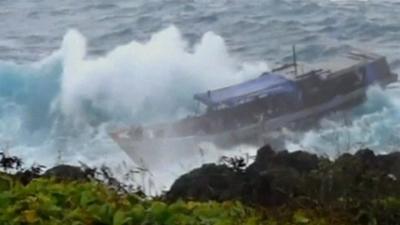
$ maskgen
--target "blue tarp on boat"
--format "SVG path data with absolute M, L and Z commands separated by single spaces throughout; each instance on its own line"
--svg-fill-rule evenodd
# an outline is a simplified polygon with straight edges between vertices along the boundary
M 289 80 L 279 75 L 272 73 L 267 73 L 255 79 L 250 80 L 242 83 L 219 89 L 197 94 L 194 95 L 194 98 L 208 106 L 214 106 L 225 105 L 230 107 L 251 101 L 257 98 L 263 98 L 269 96 L 280 94 L 284 94 L 296 96 L 299 96 L 299 90 L 294 81 Z

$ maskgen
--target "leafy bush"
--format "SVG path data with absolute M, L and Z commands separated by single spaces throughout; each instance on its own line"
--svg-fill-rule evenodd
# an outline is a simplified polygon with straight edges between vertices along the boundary
M 6 173 L 0 172 L 0 225 L 50 224 L 77 225 L 89 224 L 94 225 L 208 225 L 216 224 L 221 225 L 255 225 L 259 224 L 270 225 L 286 224 L 284 225 L 375 224 L 391 225 L 400 224 L 400 207 L 399 170 L 395 166 L 400 158 L 400 153 L 387 156 L 373 156 L 366 150 L 356 156 L 344 155 L 334 162 L 323 159 L 319 160 L 312 169 L 303 169 L 304 162 L 315 162 L 310 155 L 299 153 L 295 155 L 281 154 L 274 158 L 267 152 L 272 160 L 245 169 L 245 160 L 239 158 L 225 158 L 221 161 L 225 166 L 208 165 L 200 168 L 208 173 L 213 171 L 209 184 L 217 183 L 214 178 L 222 179 L 226 176 L 242 179 L 258 170 L 264 171 L 263 165 L 271 165 L 267 178 L 274 176 L 269 186 L 255 185 L 261 193 L 246 204 L 252 204 L 252 208 L 237 201 L 228 201 L 222 202 L 208 201 L 204 202 L 169 199 L 164 196 L 149 199 L 134 188 L 127 187 L 117 181 L 106 167 L 100 168 L 100 171 L 86 167 L 80 170 L 85 179 L 66 179 L 41 175 L 42 166 L 35 166 L 26 170 L 21 168 L 21 162 L 11 157 L 3 157 L 5 163 L 3 169 Z M 288 193 L 283 204 L 267 205 L 257 205 L 258 196 L 276 197 L 277 193 Z M 250 186 L 245 186 L 238 193 L 253 191 Z M 195 176 L 200 183 L 189 183 L 193 187 L 206 181 Z M 294 168 L 299 168 L 305 171 L 293 173 Z M 232 185 L 221 185 L 226 189 L 232 189 Z M 15 175 L 8 174 L 17 169 Z M 207 183 L 206 188 L 213 189 Z M 217 172 L 222 176 L 214 176 Z M 101 179 L 95 177 L 99 173 Z M 256 180 L 263 176 L 255 176 Z M 178 199 L 183 196 L 178 194 Z M 264 188 L 269 187 L 269 191 Z
M 132 194 L 121 194 L 99 182 L 93 181 L 57 181 L 53 179 L 38 178 L 24 186 L 9 175 L 1 174 L 0 179 L 0 224 L 5 225 L 30 224 L 47 224 L 51 225 L 64 224 L 70 224 L 74 225 L 85 224 L 101 225 L 106 224 L 114 225 L 153 224 L 163 224 L 168 225 L 179 224 L 206 225 L 217 224 L 221 225 L 242 224 L 254 225 L 259 224 L 329 224 L 329 215 L 322 214 L 317 210 L 303 210 L 286 208 L 282 207 L 278 209 L 258 209 L 245 206 L 238 202 L 191 202 L 177 201 L 173 203 L 166 203 L 162 201 L 145 199 Z
M 212 202 L 206 203 L 184 202 L 180 201 L 170 204 L 159 201 L 152 201 L 143 199 L 135 195 L 119 194 L 100 183 L 94 182 L 57 182 L 53 180 L 40 178 L 34 180 L 25 186 L 13 181 L 12 177 L 2 174 L 0 180 L 0 224 L 6 225 L 23 224 L 108 224 L 116 225 L 131 224 L 251 224 L 259 218 L 255 212 L 235 202 L 221 204 Z

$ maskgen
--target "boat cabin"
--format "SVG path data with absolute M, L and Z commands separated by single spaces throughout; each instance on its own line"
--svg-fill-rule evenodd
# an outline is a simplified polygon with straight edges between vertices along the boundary
M 364 91 L 353 102 L 362 101 L 365 97 L 365 88 L 375 83 L 384 84 L 397 79 L 390 71 L 387 63 L 385 57 L 373 54 L 359 53 L 350 53 L 345 62 L 337 63 L 342 67 L 328 66 L 324 66 L 325 69 L 310 70 L 301 74 L 297 74 L 297 65 L 296 61 L 290 65 L 285 65 L 270 72 L 266 72 L 254 79 L 245 82 L 215 90 L 210 90 L 203 93 L 194 94 L 194 99 L 204 104 L 207 108 L 205 115 L 211 121 L 217 121 L 222 124 L 221 129 L 228 129 L 236 126 L 231 124 L 248 124 L 255 123 L 260 120 L 269 119 L 312 107 L 328 102 L 340 96 L 345 96 L 350 94 L 355 91 Z

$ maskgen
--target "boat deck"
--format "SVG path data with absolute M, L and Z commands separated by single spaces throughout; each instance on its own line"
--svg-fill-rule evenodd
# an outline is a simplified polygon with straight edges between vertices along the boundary
M 374 53 L 358 50 L 354 50 L 345 55 L 338 57 L 334 58 L 324 63 L 319 63 L 315 65 L 311 65 L 304 63 L 297 63 L 297 75 L 295 74 L 295 70 L 293 65 L 285 67 L 285 68 L 278 70 L 281 75 L 288 79 L 293 80 L 297 80 L 314 72 L 315 72 L 323 79 L 333 74 L 332 71 L 334 71 L 334 74 L 339 74 L 341 71 L 350 70 L 352 67 L 368 63 L 384 57 L 380 55 Z

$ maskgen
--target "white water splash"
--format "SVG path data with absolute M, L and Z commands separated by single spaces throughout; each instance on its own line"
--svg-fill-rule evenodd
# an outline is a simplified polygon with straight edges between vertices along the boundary
M 266 64 L 261 62 L 251 63 L 243 63 L 229 55 L 223 39 L 212 32 L 206 33 L 196 45 L 190 47 L 175 27 L 170 27 L 153 35 L 148 41 L 142 42 L 133 41 L 125 45 L 119 46 L 102 57 L 92 57 L 87 54 L 85 37 L 75 30 L 71 30 L 65 35 L 61 48 L 48 57 L 29 65 L 20 65 L 10 62 L 0 62 L 0 142 L 7 143 L 9 153 L 21 157 L 28 166 L 34 162 L 50 166 L 59 163 L 77 164 L 81 162 L 94 166 L 105 164 L 116 169 L 118 174 L 135 166 L 125 154 L 109 137 L 106 129 L 108 125 L 119 123 L 124 124 L 150 122 L 174 119 L 192 113 L 195 107 L 192 97 L 194 93 L 239 82 L 256 76 L 268 69 Z M 216 161 L 222 153 L 211 147 L 203 153 L 186 159 L 176 155 L 176 162 L 169 163 L 168 168 L 151 165 L 148 174 L 154 182 L 153 186 L 159 191 L 162 187 L 168 187 L 177 176 L 203 163 Z
M 363 104 L 348 112 L 339 112 L 325 119 L 320 122 L 320 128 L 311 130 L 303 133 L 292 133 L 287 137 L 286 148 L 292 151 L 302 149 L 334 158 L 340 154 L 346 152 L 352 153 L 361 148 L 370 148 L 374 150 L 378 153 L 384 153 L 399 150 L 400 142 L 400 89 L 397 87 L 383 90 L 378 87 L 373 87 L 368 90 L 367 96 L 368 100 Z

